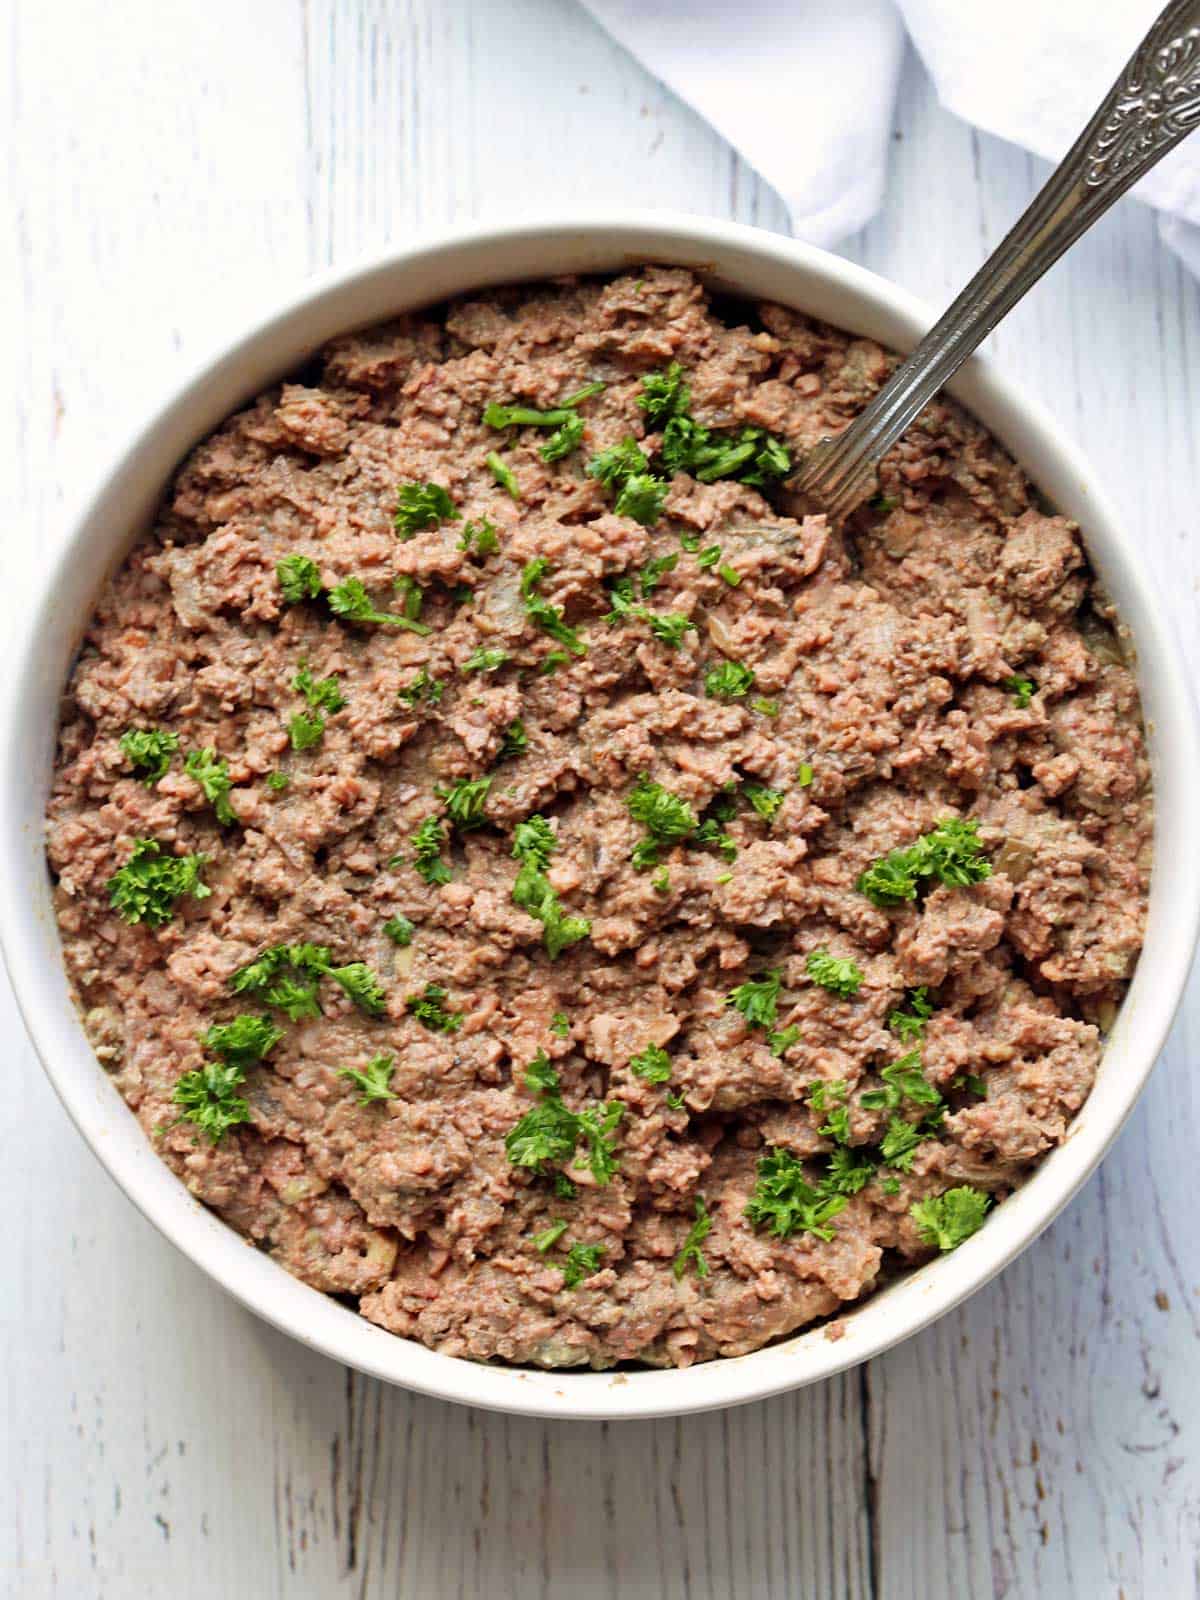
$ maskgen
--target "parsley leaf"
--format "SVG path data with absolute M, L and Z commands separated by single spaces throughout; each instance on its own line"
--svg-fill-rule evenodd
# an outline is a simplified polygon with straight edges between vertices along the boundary
M 409 838 L 414 852 L 414 868 L 428 884 L 435 885 L 452 881 L 452 871 L 441 859 L 441 851 L 446 842 L 446 831 L 442 819 L 430 815 Z
M 666 573 L 674 570 L 678 563 L 679 557 L 675 553 L 649 559 L 639 571 L 637 577 L 640 590 L 643 597 L 648 597 L 659 584 Z
M 619 443 L 592 457 L 585 469 L 587 476 L 597 479 L 608 490 L 618 490 L 630 477 L 647 475 L 649 471 L 649 462 L 634 437 L 627 435 Z
M 294 751 L 300 752 L 314 747 L 321 742 L 325 729 L 325 720 L 319 711 L 305 712 L 298 713 L 289 720 L 288 725 L 289 740 Z
M 726 998 L 725 1004 L 736 1008 L 750 1025 L 771 1028 L 776 1020 L 777 1006 L 781 983 L 781 973 L 773 969 L 762 974 L 760 978 L 747 980 L 733 990 Z
M 512 895 L 514 903 L 543 924 L 543 943 L 550 958 L 555 961 L 563 950 L 582 939 L 590 932 L 591 925 L 588 920 L 564 914 L 556 892 L 542 869 L 532 860 L 524 860 L 515 880 Z
M 315 562 L 305 556 L 294 554 L 283 557 L 276 565 L 276 575 L 285 600 L 289 603 L 297 603 L 319 596 L 323 587 L 319 569 Z
M 326 974 L 334 980 L 360 1009 L 372 1016 L 382 1015 L 386 1010 L 386 996 L 378 977 L 364 962 L 353 962 L 340 967 L 329 967 Z
M 239 821 L 228 800 L 228 795 L 232 786 L 226 760 L 217 758 L 215 750 L 210 747 L 188 753 L 184 770 L 200 787 L 207 800 L 212 804 L 215 816 L 220 823 L 229 824 Z
M 335 615 L 348 622 L 384 624 L 404 629 L 425 636 L 431 632 L 430 626 L 408 616 L 380 610 L 373 605 L 361 580 L 352 576 L 328 591 L 328 602 Z
M 544 816 L 535 813 L 517 824 L 514 830 L 512 853 L 513 858 L 542 867 L 547 865 L 551 854 L 557 847 L 557 837 L 552 826 Z
M 583 418 L 576 413 L 570 411 L 559 426 L 539 449 L 539 455 L 544 462 L 551 464 L 573 452 L 582 442 L 585 426 Z
M 202 873 L 208 859 L 203 853 L 180 856 L 164 853 L 157 840 L 138 837 L 127 861 L 106 883 L 112 908 L 128 923 L 135 924 L 143 922 L 152 927 L 162 926 L 172 919 L 176 901 L 187 894 L 197 900 L 207 898 L 213 891 L 202 882 Z
M 181 1108 L 181 1118 L 195 1123 L 215 1146 L 230 1127 L 251 1121 L 247 1102 L 235 1092 L 245 1078 L 241 1066 L 219 1062 L 205 1062 L 201 1068 L 184 1073 L 175 1085 L 172 1095 L 173 1103 Z
M 940 1105 L 942 1096 L 924 1076 L 919 1052 L 913 1051 L 883 1069 L 880 1075 L 886 1086 L 883 1090 L 865 1092 L 860 1099 L 866 1109 L 896 1109 L 905 1097 L 917 1104 Z
M 497 647 L 488 648 L 478 647 L 465 662 L 462 669 L 464 673 L 482 672 L 489 673 L 496 671 L 509 659 L 509 653 L 504 649 Z
M 622 1119 L 625 1109 L 623 1102 L 612 1101 L 601 1109 L 587 1108 L 577 1114 L 578 1130 L 587 1146 L 586 1162 L 597 1184 L 602 1187 L 607 1186 L 617 1169 L 618 1163 L 615 1153 L 616 1143 L 611 1137 Z
M 394 1068 L 394 1055 L 380 1054 L 370 1060 L 365 1069 L 345 1068 L 339 1070 L 338 1076 L 355 1084 L 360 1091 L 359 1104 L 364 1105 L 396 1098 L 396 1093 L 389 1088 Z
M 518 717 L 505 729 L 496 759 L 500 762 L 515 758 L 525 753 L 528 746 L 528 736 L 523 720 Z
M 666 481 L 651 474 L 633 474 L 624 480 L 613 507 L 615 515 L 628 517 L 647 527 L 652 526 L 660 519 L 664 503 L 670 486 Z
M 801 763 L 797 770 L 797 782 L 800 787 L 810 787 L 814 778 L 814 770 L 811 764 L 807 763 Z
M 895 849 L 877 860 L 860 875 L 856 887 L 878 906 L 896 905 L 916 899 L 919 882 L 933 876 L 946 886 L 968 886 L 989 878 L 993 872 L 978 838 L 978 822 L 974 819 L 950 817 L 942 820 L 928 833 L 918 838 L 912 845 Z
M 671 648 L 677 649 L 681 647 L 684 637 L 688 631 L 698 631 L 697 624 L 684 613 L 674 612 L 670 613 L 645 613 L 651 632 L 654 637 Z
M 472 553 L 478 557 L 485 557 L 498 551 L 499 541 L 497 530 L 490 520 L 484 517 L 477 523 L 473 521 L 467 523 L 459 540 L 458 548 L 463 551 Z
M 281 792 L 288 787 L 290 780 L 287 773 L 280 771 L 272 771 L 265 779 L 267 788 L 275 792 Z
M 928 997 L 928 986 L 920 986 L 909 991 L 908 999 L 909 1013 L 899 1009 L 892 1010 L 887 1019 L 887 1026 L 897 1034 L 904 1043 L 922 1039 L 926 1022 L 932 1014 L 934 1008 Z
M 485 461 L 497 485 L 503 489 L 515 500 L 521 499 L 521 493 L 515 474 L 498 453 L 493 451 L 485 457 Z
M 568 1225 L 567 1221 L 560 1219 L 550 1225 L 544 1230 L 532 1236 L 532 1241 L 539 1252 L 543 1254 L 550 1250 L 567 1229 Z
M 710 697 L 727 701 L 745 696 L 755 684 L 754 670 L 741 662 L 726 661 L 706 672 L 704 681 L 706 694 Z
M 407 947 L 411 945 L 415 932 L 414 924 L 404 915 L 397 913 L 383 924 L 383 931 L 390 941 L 399 947 Z
M 916 1148 L 925 1140 L 936 1137 L 938 1119 L 926 1119 L 916 1124 L 910 1123 L 897 1116 L 892 1116 L 889 1121 L 887 1129 L 879 1147 L 882 1160 L 904 1172 L 910 1171 Z
M 524 1085 L 533 1092 L 548 1094 L 557 1092 L 560 1086 L 559 1075 L 550 1062 L 544 1050 L 539 1050 L 536 1056 L 527 1066 L 523 1075 Z
M 407 482 L 397 488 L 397 505 L 393 519 L 395 529 L 402 539 L 407 540 L 420 529 L 439 526 L 442 522 L 462 520 L 447 490 L 442 486 L 431 483 Z
M 398 698 L 413 706 L 423 702 L 434 705 L 440 703 L 444 690 L 444 685 L 430 675 L 425 667 L 421 667 L 408 685 L 398 691 Z
M 121 750 L 146 787 L 153 787 L 168 771 L 172 755 L 178 750 L 180 742 L 178 734 L 166 730 L 129 728 L 119 741 Z
M 459 1030 L 464 1019 L 462 1013 L 447 1010 L 444 1004 L 448 994 L 444 987 L 428 982 L 422 994 L 409 996 L 405 1002 L 406 1011 L 430 1031 L 450 1033 Z
M 550 1024 L 550 1030 L 556 1037 L 567 1038 L 570 1034 L 570 1022 L 566 1013 L 559 1011 L 553 1014 Z
M 771 1235 L 785 1240 L 798 1232 L 808 1232 L 825 1241 L 833 1239 L 834 1231 L 828 1223 L 846 1207 L 845 1196 L 824 1194 L 808 1182 L 802 1162 L 788 1148 L 774 1147 L 758 1161 L 756 1186 L 745 1209 L 745 1215 L 756 1229 L 766 1227 Z
M 343 708 L 346 703 L 335 674 L 316 681 L 307 665 L 303 663 L 292 681 L 293 690 L 303 695 L 310 708 L 335 713 Z
M 1015 706 L 1020 709 L 1025 709 L 1030 705 L 1032 697 L 1036 690 L 1037 686 L 1036 682 L 1030 678 L 1019 675 L 1013 675 L 1001 680 L 1001 686 L 1012 694 Z
M 751 703 L 751 708 L 763 715 L 773 718 L 778 716 L 780 708 L 778 700 L 759 697 Z
M 968 1184 L 945 1191 L 942 1195 L 914 1203 L 910 1212 L 921 1236 L 927 1243 L 934 1244 L 944 1253 L 952 1250 L 979 1229 L 991 1204 L 990 1195 Z
M 684 380 L 683 370 L 676 361 L 663 371 L 646 374 L 642 380 L 642 391 L 637 400 L 637 405 L 644 411 L 648 423 L 655 425 L 664 423 L 674 416 L 687 413 L 690 403 L 690 391 Z
M 203 1040 L 205 1048 L 212 1054 L 242 1069 L 266 1056 L 284 1035 L 269 1017 L 241 1013 L 230 1024 L 214 1024 L 207 1030 Z
M 832 957 L 822 946 L 810 952 L 806 960 L 806 972 L 813 982 L 842 998 L 850 998 L 856 995 L 865 976 L 852 959 Z
M 565 623 L 562 610 L 543 599 L 538 592 L 542 578 L 548 569 L 545 557 L 539 557 L 526 564 L 522 571 L 520 589 L 527 616 L 537 626 L 577 655 L 585 654 L 587 648 L 575 630 Z
M 859 1193 L 875 1175 L 875 1166 L 869 1155 L 849 1148 L 841 1144 L 830 1153 L 828 1168 L 820 1186 L 828 1193 L 849 1196 Z
M 783 793 L 770 787 L 748 782 L 743 787 L 743 793 L 755 811 L 769 824 L 773 821 L 785 798 Z
M 703 1280 L 709 1276 L 709 1268 L 701 1247 L 712 1228 L 712 1219 L 708 1213 L 703 1198 L 697 1195 L 695 1202 L 695 1221 L 686 1237 L 683 1246 L 673 1261 L 672 1271 L 675 1278 L 680 1281 L 686 1272 L 689 1262 L 693 1263 L 696 1277 Z
M 801 1034 L 799 1027 L 793 1024 L 781 1030 L 770 1032 L 768 1039 L 768 1046 L 772 1054 L 778 1058 L 782 1058 L 790 1047 L 800 1040 Z
M 634 1074 L 648 1083 L 655 1084 L 667 1082 L 671 1079 L 672 1069 L 671 1056 L 660 1046 L 653 1043 L 630 1059 L 629 1065 Z
M 690 804 L 658 783 L 652 782 L 643 774 L 637 785 L 627 798 L 627 806 L 633 819 L 647 828 L 647 836 L 638 842 L 631 853 L 631 861 L 636 871 L 643 871 L 658 865 L 658 847 L 660 843 L 681 839 L 694 831 L 698 825 L 698 819 Z
M 463 780 L 446 789 L 439 786 L 435 791 L 444 804 L 447 815 L 460 832 L 478 828 L 486 824 L 485 805 L 492 781 L 490 775 L 474 780 Z
M 578 1137 L 578 1122 L 575 1116 L 556 1095 L 550 1095 L 523 1115 L 505 1137 L 506 1154 L 510 1165 L 524 1167 L 540 1172 L 547 1163 L 559 1164 L 568 1161 L 573 1155 Z
M 568 1290 L 573 1289 L 586 1278 L 600 1270 L 601 1259 L 604 1254 L 604 1247 L 599 1244 L 583 1244 L 578 1242 L 571 1245 L 562 1269 L 563 1277 L 563 1289 Z

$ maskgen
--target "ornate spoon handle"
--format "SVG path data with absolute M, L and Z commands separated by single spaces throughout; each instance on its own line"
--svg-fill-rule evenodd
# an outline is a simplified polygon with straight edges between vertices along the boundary
M 1033 202 L 968 285 L 858 418 L 837 436 L 819 442 L 789 484 L 833 517 L 844 516 L 871 492 L 877 462 L 976 347 L 1049 267 L 1132 185 L 1200 123 L 1200 0 L 1172 0 L 1155 22 L 1080 136 Z

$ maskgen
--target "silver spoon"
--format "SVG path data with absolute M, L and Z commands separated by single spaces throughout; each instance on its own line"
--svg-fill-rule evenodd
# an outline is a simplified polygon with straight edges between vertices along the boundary
M 951 306 L 858 417 L 842 433 L 819 441 L 787 484 L 812 509 L 842 519 L 874 491 L 877 464 L 932 397 L 1049 267 L 1132 185 L 1200 123 L 1200 0 L 1172 0 L 1154 23 L 1081 135 L 1027 210 Z

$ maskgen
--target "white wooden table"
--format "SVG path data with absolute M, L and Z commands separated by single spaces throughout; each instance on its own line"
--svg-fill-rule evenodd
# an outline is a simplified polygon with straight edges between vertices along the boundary
M 824 1386 L 731 1413 L 639 1425 L 553 1425 L 470 1412 L 380 1387 L 304 1351 L 246 1314 L 165 1244 L 109 1183 L 57 1106 L 3 993 L 0 1164 L 6 1255 L 0 1559 L 6 1595 L 28 1597 L 517 1596 L 955 1600 L 978 1596 L 1180 1597 L 1197 1593 L 1200 1270 L 1197 1213 L 1199 997 L 1195 987 L 1153 1083 L 1099 1177 L 1023 1259 L 968 1305 L 890 1355 Z M 13 605 L 111 448 L 179 370 L 243 315 L 314 270 L 454 219 L 574 204 L 663 204 L 786 228 L 782 205 L 708 128 L 643 73 L 569 0 L 12 0 L 4 10 L 1 292 L 7 362 L 3 600 Z M 1000 357 L 1089 448 L 1149 555 L 1162 598 L 1197 663 L 1200 290 L 1158 244 L 1150 215 L 1128 201 L 1064 262 L 993 341 Z M 909 62 L 897 117 L 887 208 L 847 253 L 937 302 L 958 286 L 1041 181 L 1041 164 L 941 113 L 916 62 Z

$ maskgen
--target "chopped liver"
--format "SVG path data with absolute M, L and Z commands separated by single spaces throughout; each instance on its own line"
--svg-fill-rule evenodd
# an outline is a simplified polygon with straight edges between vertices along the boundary
M 753 484 L 662 467 L 664 420 L 639 404 L 645 376 L 680 363 L 692 419 L 727 441 L 761 428 L 796 455 L 859 411 L 893 366 L 888 352 L 778 306 L 714 303 L 689 271 L 650 267 L 638 275 L 497 290 L 337 340 L 201 443 L 182 466 L 154 527 L 102 592 L 66 693 L 47 830 L 65 960 L 95 1051 L 163 1158 L 194 1194 L 305 1282 L 346 1297 L 382 1327 L 452 1355 L 550 1366 L 687 1363 L 747 1352 L 857 1301 L 889 1274 L 932 1253 L 912 1207 L 963 1184 L 1002 1199 L 1057 1142 L 1084 1101 L 1143 936 L 1153 826 L 1137 693 L 1073 524 L 1040 508 L 1020 468 L 950 400 L 933 403 L 883 464 L 879 495 L 841 531 L 795 511 L 777 475 Z M 180 1112 L 175 1086 L 202 1067 L 209 1027 L 268 1012 L 283 1037 L 241 1076 L 246 1115 L 215 1142 Z M 298 1019 L 229 980 L 267 947 L 308 942 L 377 973 L 387 1004 L 374 1016 L 333 981 Z M 857 887 L 865 868 L 949 818 L 973 818 L 993 872 L 978 882 L 924 882 L 913 899 L 881 906 Z M 817 1193 L 839 1148 L 869 1174 L 823 1227 L 757 1228 L 745 1214 L 767 1151 L 794 1156 Z M 175 855 L 203 854 L 208 897 L 182 895 L 162 925 L 122 920 L 106 887 L 142 838 Z M 323 596 L 287 603 L 276 569 L 286 556 L 309 557 L 326 589 L 359 578 L 374 610 L 399 614 L 417 584 L 428 632 L 338 616 Z M 625 514 L 587 462 L 631 434 L 666 485 L 649 527 Z M 546 427 L 484 425 L 490 401 L 551 410 L 592 382 L 576 447 L 546 462 Z M 513 1161 L 510 1133 L 538 1105 L 566 1119 L 578 1146 L 532 1166 Z M 645 853 L 628 800 L 638 784 L 661 784 L 695 820 Z M 133 768 L 119 741 L 130 728 L 168 730 L 180 742 L 158 782 Z M 397 485 L 442 485 L 456 513 L 396 532 Z M 184 758 L 205 749 L 227 764 L 234 823 L 223 823 Z M 515 903 L 514 829 L 536 813 L 553 836 Z M 294 749 L 288 725 L 311 710 L 296 676 L 338 680 L 315 741 Z M 780 983 L 769 1027 L 727 1002 L 734 988 L 775 972 Z M 811 981 L 806 961 L 817 948 L 855 965 L 862 982 L 844 995 Z M 915 1048 L 928 1095 L 914 1103 L 880 1074 Z M 440 817 L 443 872 L 419 873 L 411 836 Z M 490 776 L 477 827 L 454 821 L 454 785 Z M 731 661 L 754 671 L 746 693 L 706 693 L 707 674 Z M 917 987 L 932 1014 L 902 1039 L 889 1021 Z M 546 896 L 578 931 L 555 958 L 547 947 Z M 382 1056 L 386 1097 L 367 1098 L 352 1077 Z M 920 1135 L 891 1163 L 881 1153 L 895 1118 Z M 669 1077 L 630 1065 L 653 1045 L 665 1053 Z M 445 1024 L 427 1027 L 417 1004 L 433 985 Z M 677 643 L 650 625 L 661 614 L 682 617 Z M 398 916 L 413 924 L 407 944 L 384 930 Z M 487 457 L 515 475 L 516 499 Z

